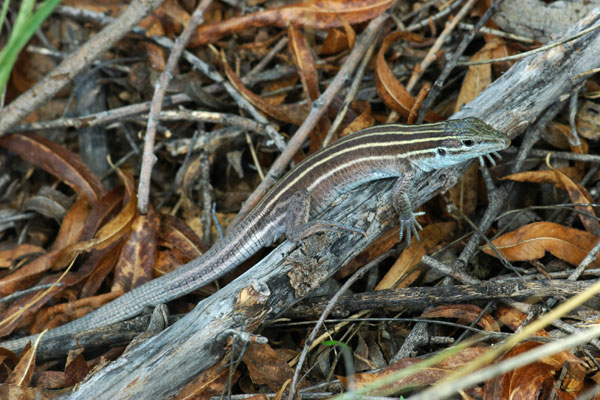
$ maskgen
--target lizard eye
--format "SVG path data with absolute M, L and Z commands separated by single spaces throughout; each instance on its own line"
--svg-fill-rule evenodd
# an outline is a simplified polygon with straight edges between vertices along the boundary
M 446 150 L 442 148 L 438 148 L 437 151 L 440 156 L 446 156 Z
M 462 141 L 463 145 L 467 147 L 472 147 L 474 145 L 474 141 L 469 139 L 466 139 Z

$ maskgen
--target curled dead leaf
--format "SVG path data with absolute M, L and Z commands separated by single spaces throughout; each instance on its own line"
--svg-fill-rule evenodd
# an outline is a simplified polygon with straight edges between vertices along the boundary
M 248 29 L 269 26 L 274 26 L 282 28 L 292 25 L 299 27 L 310 27 L 314 29 L 324 29 L 342 27 L 345 21 L 349 24 L 360 23 L 371 19 L 379 15 L 392 5 L 393 0 L 356 0 L 352 1 L 342 0 L 311 0 L 282 7 L 270 9 L 227 20 L 217 23 L 204 25 L 198 28 L 189 43 L 190 48 L 213 42 L 228 34 L 238 33 Z
M 431 367 L 420 369 L 410 376 L 398 379 L 388 385 L 369 393 L 374 396 L 393 394 L 410 387 L 430 385 L 435 383 L 442 379 L 449 374 L 466 365 L 478 357 L 485 353 L 488 349 L 484 347 L 471 347 L 458 352 L 450 356 Z M 373 382 L 410 367 L 423 360 L 415 358 L 403 359 L 388 367 L 374 373 L 358 373 L 353 375 L 351 380 L 349 377 L 337 376 L 347 389 L 350 383 L 354 383 L 354 388 L 359 388 Z
M 487 331 L 500 332 L 500 328 L 498 324 L 491 315 L 487 313 L 481 314 L 482 309 L 478 306 L 471 304 L 453 304 L 455 305 L 439 306 L 426 311 L 422 315 L 423 318 L 449 318 L 458 319 L 461 324 L 469 325 L 477 320 L 477 325 Z
M 302 84 L 306 97 L 309 103 L 310 104 L 319 97 L 318 78 L 315 62 L 305 38 L 292 24 L 288 29 L 289 44 L 289 48 L 293 56 Z
M 385 53 L 394 41 L 400 38 L 421 43 L 425 41 L 425 38 L 413 33 L 398 31 L 392 33 L 385 38 L 381 47 L 377 55 L 375 73 L 377 91 L 384 101 L 386 105 L 404 117 L 408 117 L 412 110 L 416 100 L 396 78 L 385 60 Z M 430 111 L 426 114 L 425 120 L 430 122 L 443 120 L 442 118 L 434 113 Z
M 16 153 L 23 159 L 53 175 L 72 188 L 76 192 L 86 197 L 91 205 L 104 195 L 105 191 L 103 186 L 98 178 L 83 162 L 78 156 L 65 148 L 55 143 L 37 135 L 29 133 L 23 134 L 12 134 L 4 136 L 0 138 L 0 146 Z
M 591 233 L 549 222 L 536 222 L 522 227 L 512 232 L 502 235 L 491 242 L 509 261 L 530 261 L 542 258 L 547 251 L 558 258 L 575 266 L 579 264 L 587 254 L 595 245 L 599 238 Z M 481 250 L 490 255 L 496 256 L 496 253 L 486 244 Z M 589 268 L 596 268 L 600 266 L 600 261 L 598 258 L 590 264 Z
M 230 67 L 224 56 L 223 59 L 224 68 L 228 78 L 232 84 L 242 95 L 247 100 L 262 111 L 272 117 L 285 122 L 301 125 L 309 111 L 304 107 L 294 107 L 283 105 L 274 106 L 249 90 L 244 85 L 241 80 Z
M 157 242 L 158 232 L 160 228 L 160 219 L 156 213 L 151 208 L 146 215 L 136 215 L 131 222 L 131 227 L 120 251 L 120 256 L 115 269 L 115 275 L 111 291 L 128 291 L 147 282 L 153 278 L 153 272 L 157 250 Z
M 567 191 L 572 203 L 577 204 L 575 208 L 578 212 L 578 216 L 586 231 L 591 233 L 600 232 L 600 224 L 597 220 L 595 208 L 590 205 L 594 202 L 592 197 L 585 187 L 576 182 L 563 172 L 551 166 L 548 161 L 548 165 L 555 175 L 556 179 L 562 188 Z
M 375 290 L 379 290 L 409 286 L 420 274 L 420 272 L 411 276 L 414 279 L 407 279 L 414 266 L 420 263 L 422 257 L 432 248 L 440 242 L 447 239 L 452 233 L 456 226 L 455 222 L 447 222 L 445 223 L 436 223 L 427 225 L 420 233 L 422 240 L 413 242 L 411 246 L 405 249 L 390 269 L 377 285 Z

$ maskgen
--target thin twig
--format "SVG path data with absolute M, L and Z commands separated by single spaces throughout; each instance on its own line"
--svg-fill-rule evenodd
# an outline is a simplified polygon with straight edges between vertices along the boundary
M 411 91 L 430 65 L 438 58 L 438 53 L 442 45 L 446 39 L 459 23 L 466 15 L 476 2 L 478 0 L 468 0 L 461 9 L 451 21 L 446 23 L 445 27 L 417 69 L 416 67 L 406 87 L 408 92 L 413 92 Z
M 31 89 L 22 94 L 0 111 L 0 136 L 5 135 L 9 128 L 38 108 L 52 97 L 65 86 L 77 75 L 87 68 L 91 63 L 103 54 L 134 27 L 143 18 L 161 4 L 163 0 L 134 0 L 114 22 L 107 26 L 83 45 L 69 57 L 62 62 L 51 72 L 34 85 Z
M 562 151 L 564 152 L 558 151 L 558 152 L 547 150 L 537 149 L 533 149 L 528 153 L 527 158 L 530 159 L 533 157 L 546 158 L 549 152 L 552 154 L 552 158 L 574 161 L 590 162 L 595 163 L 600 163 L 600 155 L 592 154 L 582 154 L 570 152 Z M 506 154 L 513 154 L 517 152 L 517 149 L 513 148 L 508 149 L 504 150 Z
M 196 129 L 189 144 L 187 153 L 181 166 L 178 170 L 174 179 L 166 193 L 158 205 L 156 210 L 160 210 L 162 207 L 179 186 L 188 167 L 190 162 L 192 153 L 198 139 L 200 130 Z
M 340 298 L 350 287 L 354 283 L 363 276 L 366 272 L 389 256 L 390 252 L 385 252 L 374 259 L 362 267 L 351 276 L 342 286 L 330 300 L 324 310 L 305 342 L 297 364 L 288 395 L 288 400 L 293 400 L 298 382 L 301 370 L 309 350 L 318 332 Z
M 430 21 L 433 22 L 443 18 L 449 14 L 460 5 L 462 1 L 458 0 L 436 14 L 430 17 L 426 18 L 419 22 L 411 25 L 406 28 L 406 31 L 414 31 L 429 25 Z
M 473 31 L 477 32 L 478 31 L 482 33 L 489 34 L 499 37 L 501 37 L 525 43 L 532 44 L 536 42 L 534 39 L 527 37 L 510 33 L 505 32 L 500 30 L 486 27 L 482 27 L 477 30 L 474 25 L 467 23 L 461 23 L 457 26 L 461 29 L 469 31 Z
M 372 20 L 357 41 L 354 48 L 344 64 L 328 87 L 322 94 L 313 104 L 309 113 L 304 122 L 290 140 L 285 150 L 272 165 L 265 178 L 248 199 L 243 206 L 231 226 L 240 221 L 281 175 L 293 156 L 299 149 L 312 129 L 323 114 L 335 96 L 350 76 L 364 55 L 368 47 L 375 39 L 389 14 L 385 12 Z
M 285 148 L 285 142 L 283 138 L 266 118 L 227 81 L 214 69 L 214 67 L 206 63 L 189 51 L 185 51 L 183 54 L 187 61 L 213 81 L 221 84 L 230 96 L 231 96 L 241 109 L 248 111 L 252 117 L 260 123 L 265 125 L 266 132 L 273 141 L 276 147 L 279 149 Z M 159 44 L 165 46 L 169 46 L 169 40 L 162 37 Z
M 473 61 L 464 62 L 458 63 L 461 65 L 465 65 L 469 66 L 474 65 L 479 65 L 498 62 L 511 61 L 521 59 L 529 56 L 535 54 L 540 53 L 574 40 L 591 32 L 600 28 L 600 24 L 597 24 L 578 33 L 570 37 L 561 40 L 557 42 L 540 47 L 536 49 L 511 56 L 509 56 L 493 59 Z M 580 77 L 578 74 L 577 79 Z M 575 77 L 572 79 L 576 79 Z
M 153 166 L 156 161 L 156 157 L 153 151 L 157 126 L 159 121 L 157 116 L 161 111 L 163 101 L 166 91 L 173 76 L 173 72 L 183 52 L 186 45 L 198 26 L 204 21 L 203 15 L 207 7 L 211 4 L 212 0 L 202 0 L 194 12 L 185 28 L 181 34 L 177 39 L 166 64 L 165 69 L 161 74 L 155 85 L 155 90 L 148 121 L 144 144 L 137 196 L 138 200 L 138 210 L 141 215 L 148 213 L 150 186 L 150 178 Z
M 278 149 L 282 151 L 285 147 L 285 142 L 283 138 L 266 118 L 249 102 L 227 81 L 221 76 L 213 66 L 203 61 L 190 51 L 184 51 L 183 55 L 186 60 L 215 83 L 204 88 L 206 92 L 211 93 L 223 89 L 227 91 L 241 109 L 248 111 L 253 118 L 260 123 L 265 125 L 265 129 L 268 135 Z M 101 14 L 87 11 L 83 12 L 77 9 L 67 6 L 59 8 L 59 12 L 69 15 L 74 15 L 101 23 L 106 23 L 113 20 Z M 158 45 L 168 49 L 173 49 L 175 43 L 170 39 L 163 36 L 154 36 L 148 35 L 146 31 L 138 27 L 133 27 L 132 31 L 145 37 L 148 38 Z M 254 80 L 252 76 L 248 75 L 241 79 L 245 85 Z
M 580 333 L 570 335 L 562 339 L 535 348 L 522 354 L 504 360 L 464 376 L 459 380 L 447 380 L 429 389 L 418 394 L 411 398 L 420 400 L 436 398 L 445 398 L 464 389 L 471 387 L 481 382 L 484 382 L 494 377 L 534 362 L 557 353 L 577 347 L 590 341 L 600 335 L 600 326 L 595 325 L 594 327 L 585 330 Z
M 428 111 L 442 89 L 444 83 L 452 71 L 456 66 L 459 58 L 464 52 L 475 36 L 483 26 L 495 13 L 498 8 L 504 0 L 495 0 L 492 4 L 473 28 L 473 30 L 468 34 L 466 34 L 454 53 L 453 56 L 446 64 L 436 80 L 432 88 L 427 95 L 419 111 L 417 119 L 417 123 L 422 123 Z
M 369 47 L 358 69 L 349 91 L 342 106 L 323 141 L 322 148 L 326 147 L 331 141 L 335 132 L 341 123 L 346 114 L 349 107 L 356 95 L 360 86 L 365 70 L 371 59 L 376 44 L 374 41 Z
M 149 111 L 151 102 L 145 102 L 111 110 L 79 117 L 71 118 L 61 118 L 56 120 L 22 124 L 8 130 L 11 132 L 24 132 L 34 130 L 44 130 L 60 128 L 80 128 L 105 125 L 120 120 L 134 120 L 138 119 L 146 121 L 149 115 L 140 114 Z M 163 121 L 184 121 L 205 122 L 221 124 L 239 127 L 243 129 L 253 131 L 262 135 L 266 135 L 265 126 L 253 120 L 233 114 L 207 111 L 197 111 L 182 109 L 176 110 L 164 111 L 157 115 L 158 120 Z M 193 100 L 186 94 L 179 94 L 167 99 L 163 104 L 173 105 Z
M 157 117 L 159 120 L 168 121 L 176 121 L 180 120 L 202 122 L 206 122 L 226 125 L 238 127 L 245 130 L 249 130 L 266 136 L 265 126 L 251 119 L 246 118 L 233 114 L 205 111 L 197 111 L 182 109 L 177 110 L 161 112 Z M 144 118 L 143 114 L 140 118 Z
M 246 76 L 249 77 L 254 75 L 262 71 L 266 66 L 274 57 L 278 53 L 287 45 L 288 41 L 288 37 L 286 36 L 279 40 L 279 41 L 269 52 L 266 56 L 262 58 L 260 62 L 254 66 Z

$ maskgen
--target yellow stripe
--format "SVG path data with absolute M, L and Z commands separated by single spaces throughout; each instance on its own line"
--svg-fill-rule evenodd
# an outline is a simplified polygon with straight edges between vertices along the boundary
M 345 147 L 354 140 L 366 138 L 371 138 L 379 136 L 388 136 L 393 133 L 383 133 L 376 133 L 361 135 L 346 141 L 340 140 L 325 149 L 325 151 L 330 151 L 333 153 L 328 157 L 314 165 L 320 165 L 324 162 L 339 154 L 343 154 L 352 150 L 370 147 L 386 147 L 398 145 L 407 145 L 419 143 L 425 143 L 439 140 L 452 139 L 456 139 L 456 136 L 433 137 L 424 139 L 423 138 L 411 140 L 403 139 L 399 141 L 390 141 L 388 140 L 375 142 L 375 141 L 361 145 L 349 147 L 336 151 L 334 150 L 338 147 Z M 316 152 L 302 161 L 302 164 L 309 162 L 315 158 L 321 156 L 322 152 Z
M 397 146 L 406 144 L 406 141 L 397 141 L 393 142 L 389 142 L 371 143 L 358 146 L 349 147 L 333 153 L 317 163 L 314 163 L 301 170 L 294 170 L 298 172 L 292 181 L 288 183 L 285 187 L 274 186 L 273 190 L 279 190 L 264 207 L 268 209 L 283 195 L 293 186 L 307 174 L 316 168 L 334 158 L 349 152 L 365 148 Z M 417 150 L 410 152 L 395 154 L 387 156 L 386 155 L 382 155 L 369 158 L 370 159 L 404 159 L 412 156 L 429 152 L 433 152 L 437 149 L 431 148 L 427 149 Z M 427 141 L 442 139 L 442 140 L 451 136 L 440 138 L 428 140 Z M 261 207 L 262 201 L 256 206 L 257 209 Z M 351 163 L 355 162 L 355 158 L 349 162 Z M 411 141 L 412 144 L 419 141 Z M 365 159 L 364 157 L 359 160 Z
M 315 158 L 321 157 L 324 153 L 320 152 L 312 154 L 303 161 L 298 168 L 294 169 L 291 173 L 295 175 L 284 187 L 278 186 L 291 177 L 288 172 L 257 205 L 254 210 L 263 210 L 271 207 L 296 184 L 308 174 L 328 162 L 347 153 L 367 149 L 399 146 L 402 151 L 395 154 L 359 158 L 359 160 L 368 161 L 387 159 L 404 159 L 436 151 L 438 149 L 430 147 L 420 150 L 408 151 L 404 146 L 441 141 L 448 139 L 458 139 L 457 134 L 414 139 L 410 139 L 410 135 L 437 134 L 443 133 L 448 125 L 448 121 L 422 125 L 421 129 L 415 129 L 415 125 L 406 125 L 398 124 L 381 126 L 363 129 L 341 139 L 323 150 L 330 154 L 315 162 Z M 352 145 L 353 141 L 374 139 L 370 142 L 359 145 Z M 397 135 L 405 136 L 400 140 L 390 140 L 390 136 Z M 341 165 L 350 165 L 359 161 L 353 159 Z M 324 176 L 330 176 L 329 171 L 325 171 Z M 390 127 L 398 130 L 386 131 Z M 311 183 L 310 188 L 316 186 Z M 319 183 L 323 180 L 319 177 Z M 271 196 L 271 200 L 266 200 Z

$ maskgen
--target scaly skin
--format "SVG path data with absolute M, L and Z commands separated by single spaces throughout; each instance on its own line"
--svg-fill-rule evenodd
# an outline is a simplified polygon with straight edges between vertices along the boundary
M 369 181 L 394 177 L 398 178 L 393 190 L 394 204 L 400 215 L 402 234 L 406 231 L 409 243 L 411 233 L 416 234 L 419 226 L 414 217 L 409 196 L 411 183 L 424 173 L 454 165 L 504 149 L 510 144 L 509 138 L 477 119 L 468 118 L 418 126 L 402 125 L 385 125 L 366 129 L 345 137 L 325 149 L 313 154 L 284 176 L 265 196 L 241 223 L 203 255 L 175 271 L 151 281 L 125 294 L 108 304 L 85 316 L 48 332 L 43 337 L 44 342 L 65 335 L 73 336 L 81 332 L 101 327 L 130 318 L 142 312 L 145 308 L 167 302 L 189 293 L 222 276 L 246 260 L 260 248 L 270 244 L 285 232 L 290 239 L 296 240 L 318 231 L 337 229 L 354 229 L 332 222 L 314 221 L 314 217 L 339 195 Z M 1 343 L 8 350 L 19 351 L 30 341 L 34 341 L 37 335 Z

